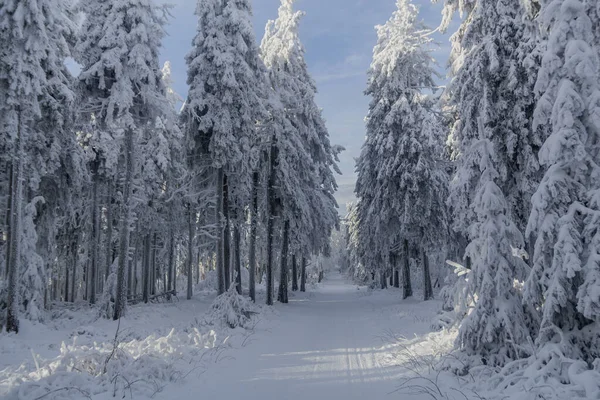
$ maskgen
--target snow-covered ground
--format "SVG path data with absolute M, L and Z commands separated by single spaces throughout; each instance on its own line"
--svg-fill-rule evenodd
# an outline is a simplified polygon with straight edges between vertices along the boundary
M 117 323 L 74 312 L 47 325 L 25 323 L 19 335 L 0 336 L 0 396 L 12 399 L 107 399 L 115 397 L 166 399 L 267 399 L 276 397 L 282 399 L 422 399 L 433 398 L 422 390 L 441 390 L 448 399 L 462 398 L 456 378 L 432 374 L 430 368 L 435 359 L 450 349 L 453 334 L 430 333 L 431 321 L 440 306 L 438 301 L 422 302 L 417 299 L 402 301 L 398 290 L 373 291 L 353 285 L 337 274 L 332 274 L 323 284 L 307 293 L 292 293 L 289 305 L 278 304 L 272 309 L 260 307 L 248 329 L 230 329 L 206 318 L 213 296 L 200 294 L 191 300 L 151 306 L 133 306 L 121 322 L 115 351 L 115 335 Z

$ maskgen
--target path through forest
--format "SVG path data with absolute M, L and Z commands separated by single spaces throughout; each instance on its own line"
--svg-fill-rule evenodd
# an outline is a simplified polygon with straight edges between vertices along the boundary
M 409 300 L 403 303 L 400 299 L 398 290 L 372 292 L 349 283 L 338 274 L 333 273 L 316 292 L 305 295 L 300 293 L 292 299 L 288 305 L 277 305 L 281 312 L 270 331 L 257 333 L 252 343 L 232 354 L 232 358 L 222 362 L 207 371 L 196 380 L 189 379 L 186 385 L 178 388 L 168 388 L 156 397 L 162 399 L 196 399 L 201 392 L 202 398 L 217 399 L 300 399 L 305 400 L 328 399 L 374 399 L 405 398 L 396 391 L 403 376 L 407 373 L 405 369 L 389 365 L 389 347 L 385 345 L 385 335 L 390 332 L 410 337 L 427 332 L 429 326 L 430 316 L 437 304 Z
M 428 369 L 427 358 L 440 349 L 428 336 L 432 320 L 440 306 L 438 301 L 423 302 L 418 298 L 401 300 L 401 289 L 373 290 L 356 286 L 334 271 L 323 283 L 304 292 L 290 292 L 290 303 L 260 308 L 254 328 L 250 331 L 240 328 L 233 330 L 211 324 L 208 315 L 215 292 L 200 292 L 191 299 L 159 304 L 131 306 L 124 320 L 117 322 L 99 317 L 96 310 L 80 304 L 73 309 L 57 309 L 52 312 L 59 317 L 44 324 L 23 320 L 22 332 L 17 335 L 0 335 L 0 398 L 26 400 L 43 399 L 83 399 L 106 400 L 116 398 L 178 400 L 206 399 L 227 400 L 267 400 L 276 398 L 283 400 L 357 399 L 370 400 L 388 399 L 423 400 L 423 395 L 408 396 L 405 391 L 396 391 L 405 378 L 413 376 L 406 367 Z M 259 304 L 264 302 L 264 288 L 260 289 Z M 410 357 L 402 352 L 408 349 Z

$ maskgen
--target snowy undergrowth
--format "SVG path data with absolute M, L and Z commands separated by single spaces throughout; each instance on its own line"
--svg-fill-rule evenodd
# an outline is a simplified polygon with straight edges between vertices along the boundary
M 227 326 L 232 329 L 239 327 L 246 328 L 250 328 L 252 325 L 253 316 L 258 313 L 256 305 L 248 298 L 237 293 L 235 285 L 231 285 L 229 290 L 216 298 L 211 307 L 209 312 L 206 317 L 206 321 L 208 325 L 214 325 Z
M 590 367 L 586 362 L 565 357 L 559 344 L 549 344 L 537 351 L 533 342 L 529 342 L 531 357 L 513 361 L 502 367 L 494 367 L 483 365 L 480 358 L 466 354 L 454 348 L 455 340 L 462 320 L 471 308 L 474 300 L 468 290 L 467 281 L 469 274 L 457 267 L 455 276 L 442 291 L 443 308 L 432 321 L 432 328 L 440 332 L 431 333 L 423 342 L 427 348 L 436 349 L 436 341 L 443 340 L 445 350 L 435 356 L 431 355 L 425 364 L 430 366 L 429 377 L 433 376 L 437 379 L 449 373 L 457 380 L 461 382 L 462 393 L 473 393 L 477 399 L 498 400 L 554 400 L 577 399 L 600 399 L 600 360 L 596 360 Z M 599 329 L 597 324 L 588 326 L 585 330 L 568 334 L 563 332 L 564 340 L 570 343 L 582 341 L 591 349 L 596 348 L 600 345 Z M 398 343 L 402 356 L 410 359 L 415 354 L 411 347 L 413 343 Z M 435 386 L 431 380 L 429 387 Z
M 439 320 L 437 314 L 444 301 L 435 301 L 423 302 L 419 300 L 420 292 L 413 297 L 405 300 L 393 308 L 380 310 L 382 315 L 388 315 L 391 321 L 390 325 L 398 328 L 386 330 L 381 337 L 385 349 L 381 364 L 385 366 L 391 366 L 402 369 L 405 373 L 398 383 L 394 394 L 404 399 L 463 400 L 482 399 L 474 390 L 467 388 L 473 379 L 469 376 L 460 377 L 440 367 L 443 361 L 454 357 L 453 349 L 458 330 L 454 327 L 431 332 L 433 326 Z M 378 292 L 386 291 L 372 291 L 376 297 Z M 406 334 L 406 327 L 410 327 Z
M 600 399 L 600 362 L 596 361 L 592 369 L 585 362 L 568 358 L 563 355 L 558 345 L 548 345 L 531 357 L 511 362 L 502 368 L 493 368 L 482 366 L 471 368 L 470 373 L 473 378 L 472 387 L 485 395 L 488 400 L 549 400 Z
M 145 306 L 132 307 L 126 318 L 118 322 L 89 318 L 90 311 L 64 310 L 56 314 L 65 316 L 45 325 L 26 322 L 20 335 L 0 335 L 0 349 L 3 356 L 0 362 L 0 398 L 24 400 L 101 398 L 126 397 L 140 399 L 150 398 L 168 386 L 199 375 L 213 364 L 227 357 L 228 350 L 243 346 L 253 333 L 259 309 L 253 308 L 251 313 L 237 319 L 237 329 L 230 329 L 222 323 L 222 315 L 218 314 L 206 299 L 205 300 L 155 305 L 151 311 Z M 247 305 L 237 299 L 237 308 L 232 304 L 227 316 L 235 320 L 235 311 L 247 309 Z M 220 298 L 214 304 L 224 304 Z

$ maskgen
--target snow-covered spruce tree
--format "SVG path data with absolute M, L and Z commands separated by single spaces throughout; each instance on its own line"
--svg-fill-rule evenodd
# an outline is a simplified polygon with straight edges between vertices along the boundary
M 193 41 L 193 47 L 186 57 L 188 68 L 188 83 L 190 87 L 183 114 L 186 121 L 187 132 L 199 153 L 209 159 L 211 167 L 216 171 L 217 221 L 218 238 L 217 249 L 218 292 L 224 294 L 229 284 L 226 272 L 229 268 L 224 257 L 229 253 L 228 240 L 230 232 L 225 229 L 222 219 L 230 203 L 238 207 L 248 201 L 252 179 L 252 165 L 256 163 L 257 154 L 252 148 L 257 122 L 264 114 L 263 100 L 265 87 L 264 80 L 264 68 L 259 57 L 251 21 L 252 12 L 249 0 L 198 0 L 196 11 L 199 21 L 196 35 Z M 192 169 L 201 167 L 192 161 Z M 223 190 L 229 190 L 227 197 Z M 194 160 L 202 157 L 194 156 Z
M 152 0 L 93 0 L 80 4 L 86 16 L 77 45 L 77 58 L 82 67 L 79 82 L 84 113 L 97 120 L 101 130 L 109 132 L 121 143 L 121 154 L 124 164 L 119 234 L 119 261 L 117 269 L 115 303 L 113 318 L 118 320 L 124 312 L 126 300 L 126 269 L 129 259 L 130 226 L 133 222 L 135 205 L 132 196 L 136 166 L 135 144 L 137 135 L 143 130 L 153 126 L 157 117 L 164 115 L 164 109 L 170 106 L 165 96 L 158 59 L 158 53 L 164 32 L 165 17 L 164 8 L 157 7 Z
M 495 138 L 496 168 L 502 183 L 501 187 L 506 197 L 513 222 L 524 234 L 530 211 L 529 201 L 541 178 L 542 173 L 536 156 L 545 138 L 545 132 L 533 129 L 531 122 L 536 99 L 533 89 L 537 75 L 540 48 L 535 35 L 536 25 L 532 20 L 532 11 L 526 9 L 520 0 L 487 1 L 446 0 L 441 30 L 446 30 L 454 13 L 458 10 L 465 16 L 459 29 L 452 37 L 451 70 L 452 82 L 448 90 L 448 105 L 456 116 L 449 141 L 455 158 L 460 158 L 469 141 L 478 137 L 478 114 L 489 114 L 489 121 L 483 121 L 487 129 L 492 129 L 499 133 Z M 455 217 L 454 228 L 466 236 L 469 226 L 476 218 L 476 214 L 470 205 L 474 196 L 475 177 L 471 176 L 469 169 L 458 166 L 450 200 Z M 490 105 L 488 110 L 481 110 L 484 97 Z M 473 165 L 474 161 L 458 164 L 462 165 Z M 480 82 L 488 82 L 485 88 Z
M 600 23 L 600 12 L 597 1 L 554 0 L 543 3 L 539 19 L 547 41 L 535 90 L 540 96 L 535 112 L 534 125 L 551 132 L 538 155 L 546 173 L 532 200 L 533 208 L 527 229 L 537 235 L 534 257 L 534 267 L 526 286 L 527 298 L 541 308 L 542 320 L 537 342 L 540 367 L 552 374 L 559 374 L 569 359 L 582 359 L 590 364 L 600 356 L 597 345 L 597 324 L 600 317 L 600 300 L 598 296 L 600 288 L 600 235 L 598 224 L 600 213 L 600 175 L 598 147 L 600 131 L 600 37 L 598 27 Z
M 139 201 L 137 223 L 144 227 L 143 232 L 138 232 L 138 243 L 145 243 L 142 253 L 142 297 L 144 302 L 148 302 L 150 297 L 158 293 L 173 290 L 167 288 L 168 279 L 167 271 L 173 272 L 174 254 L 174 238 L 176 225 L 184 226 L 183 204 L 177 190 L 185 173 L 185 159 L 183 155 L 183 136 L 176 123 L 177 117 L 174 107 L 178 97 L 170 87 L 170 72 L 168 62 L 161 71 L 164 90 L 169 105 L 163 109 L 161 115 L 157 116 L 154 122 L 145 125 L 136 138 L 136 165 L 138 166 L 134 180 L 139 188 L 136 192 L 136 197 Z M 188 280 L 191 288 L 192 276 L 188 273 Z M 136 270 L 127 273 L 132 277 L 136 274 Z
M 475 294 L 477 301 L 470 315 L 462 322 L 458 343 L 467 354 L 479 357 L 487 364 L 500 365 L 527 354 L 522 349 L 529 333 L 527 327 L 531 325 L 524 313 L 521 293 L 515 288 L 514 280 L 524 281 L 527 274 L 527 266 L 521 258 L 513 256 L 513 248 L 524 248 L 522 230 L 523 220 L 529 209 L 521 204 L 528 202 L 538 169 L 534 151 L 541 141 L 532 131 L 530 124 L 532 109 L 531 81 L 524 63 L 525 46 L 535 46 L 527 35 L 529 31 L 523 21 L 525 11 L 518 0 L 501 0 L 455 1 L 446 1 L 445 14 L 448 19 L 457 7 L 466 14 L 463 24 L 453 38 L 453 78 L 448 91 L 449 103 L 457 118 L 452 131 L 456 171 L 451 183 L 449 202 L 454 214 L 455 229 L 467 237 L 469 243 L 466 254 L 473 270 L 470 290 Z
M 23 236 L 23 210 L 29 199 L 24 194 L 25 184 L 30 189 L 36 189 L 40 181 L 33 171 L 32 147 L 36 146 L 38 124 L 42 117 L 51 115 L 53 105 L 71 97 L 64 78 L 64 59 L 68 54 L 67 38 L 73 30 L 69 2 L 53 1 L 38 1 L 24 2 L 8 0 L 0 4 L 0 24 L 3 28 L 0 37 L 0 124 L 1 136 L 9 140 L 3 145 L 13 154 L 10 163 L 10 215 L 9 220 L 7 270 L 8 283 L 6 303 L 7 307 L 6 330 L 18 332 L 18 315 L 21 302 L 19 284 L 27 257 L 35 255 L 35 232 Z M 36 300 L 35 309 L 43 308 L 38 295 L 26 300 Z M 44 286 L 44 275 L 36 277 Z M 24 243 L 31 254 L 24 254 Z M 45 275 L 38 268 L 35 273 Z M 28 233 L 33 228 L 28 224 Z
M 357 163 L 358 180 L 356 185 L 359 246 L 364 248 L 359 252 L 364 256 L 375 250 L 375 261 L 386 262 L 389 258 L 396 260 L 395 253 L 404 252 L 406 266 L 408 245 L 426 250 L 444 242 L 447 221 L 444 203 L 447 191 L 447 178 L 439 150 L 443 135 L 443 129 L 432 112 L 433 101 L 423 94 L 423 89 L 434 87 L 434 72 L 428 46 L 432 40 L 428 38 L 426 28 L 417 21 L 417 8 L 406 0 L 398 0 L 397 5 L 398 9 L 385 25 L 377 27 L 378 43 L 374 50 L 373 62 L 369 72 L 369 84 L 365 94 L 372 96 L 367 122 L 367 138 Z M 410 295 L 410 288 L 407 284 L 404 289 L 406 297 Z M 408 284 L 408 274 L 404 271 L 404 282 Z M 428 289 L 426 297 L 430 298 L 432 294 Z M 373 262 L 365 258 L 362 263 Z
M 332 230 L 338 226 L 337 204 L 333 196 L 337 188 L 333 172 L 339 172 L 337 165 L 337 154 L 341 149 L 330 144 L 328 133 L 320 110 L 315 103 L 316 85 L 309 73 L 304 57 L 304 48 L 299 37 L 299 24 L 304 13 L 293 9 L 294 0 L 282 0 L 277 19 L 268 22 L 261 46 L 261 55 L 269 71 L 269 80 L 275 97 L 280 104 L 274 105 L 273 116 L 274 124 L 280 124 L 273 131 L 273 142 L 277 144 L 277 196 L 281 203 L 281 224 L 286 232 L 289 223 L 289 243 L 283 243 L 284 253 L 291 249 L 300 257 L 319 253 L 327 249 Z M 285 302 L 287 298 L 287 268 L 281 268 L 279 298 Z M 282 263 L 293 257 L 282 253 Z

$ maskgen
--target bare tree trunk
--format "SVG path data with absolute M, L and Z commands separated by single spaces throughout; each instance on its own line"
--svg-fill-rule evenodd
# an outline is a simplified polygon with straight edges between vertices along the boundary
M 296 254 L 292 254 L 292 291 L 298 291 L 298 276 L 297 259 Z
M 77 271 L 78 263 L 79 241 L 79 234 L 76 232 L 74 232 L 73 253 L 73 258 L 72 262 L 73 270 L 71 281 L 71 298 L 70 300 L 73 304 L 76 300 L 76 285 Z M 77 226 L 79 226 L 79 222 L 78 220 Z
M 235 279 L 237 292 L 241 295 L 242 293 L 241 267 L 241 234 L 239 224 L 236 217 L 236 223 L 234 227 L 234 246 L 235 260 L 234 258 L 235 266 L 235 271 L 236 275 Z
M 224 184 L 224 175 L 222 167 L 217 172 L 217 181 L 216 185 L 217 191 L 216 212 L 215 212 L 217 231 L 217 250 L 216 259 L 218 282 L 218 293 L 222 294 L 226 291 L 224 252 L 224 231 L 222 223 Z
M 113 242 L 113 202 L 112 185 L 109 184 L 108 187 L 107 212 L 107 233 L 106 264 L 105 268 L 104 279 L 107 280 L 110 273 L 110 268 L 114 260 L 114 254 L 112 240 Z
M 127 279 L 127 296 L 133 296 L 134 289 L 133 285 L 135 269 L 138 262 L 139 252 L 139 235 L 136 235 L 136 238 L 133 253 L 133 260 L 131 264 L 130 262 L 128 266 Z
M 149 271 L 150 249 L 150 237 L 148 233 L 144 237 L 143 242 L 142 275 L 142 298 L 144 303 L 148 303 L 150 295 L 149 288 L 149 283 L 150 275 Z
M 390 288 L 393 287 L 394 283 L 394 276 L 393 269 L 390 270 L 389 282 L 389 286 Z
M 224 231 L 223 240 L 225 275 L 225 280 L 226 286 L 225 290 L 229 290 L 232 281 L 231 266 L 231 245 L 230 247 L 231 237 L 230 225 L 229 206 L 228 179 L 227 175 L 224 175 L 223 194 L 223 213 L 225 224 Z
M 306 292 L 306 274 L 307 264 L 307 260 L 304 256 L 302 259 L 301 274 L 301 280 L 300 291 L 302 292 Z
M 13 164 L 11 181 L 12 185 L 11 189 L 12 195 L 10 233 L 10 261 L 7 266 L 8 273 L 7 314 L 6 321 L 6 331 L 18 333 L 19 329 L 18 310 L 19 276 L 19 272 L 21 269 L 21 230 L 23 195 L 24 165 L 24 143 L 21 111 L 18 109 L 17 133 L 16 144 L 13 159 Z
M 174 266 L 175 262 L 174 263 L 175 255 L 175 240 L 174 229 L 171 222 L 170 229 L 169 252 L 167 284 L 167 291 L 175 290 L 174 283 L 176 281 L 174 276 L 175 270 Z
M 160 273 L 156 255 L 157 253 L 157 247 L 158 235 L 156 231 L 153 232 L 152 238 L 151 265 L 152 271 L 151 278 L 152 276 L 151 285 L 151 293 L 156 296 L 157 292 L 158 278 L 160 277 Z
M 119 251 L 119 259 L 117 273 L 117 283 L 114 315 L 112 319 L 117 320 L 124 314 L 126 304 L 125 271 L 129 258 L 130 225 L 133 215 L 133 206 L 130 200 L 134 173 L 134 156 L 133 131 L 126 131 L 126 146 L 125 150 L 126 166 L 126 174 L 122 192 L 122 203 L 120 236 Z
M 380 281 L 381 289 L 386 289 L 387 287 L 387 279 L 386 274 L 382 269 L 380 272 Z
M 399 271 L 397 267 L 397 264 L 396 257 L 394 254 L 394 268 L 393 272 L 394 276 L 394 281 L 393 285 L 395 288 L 399 288 L 400 287 L 399 284 L 400 283 L 399 276 Z
M 531 269 L 532 267 L 533 269 L 533 257 L 535 246 L 536 238 L 534 233 L 530 233 L 529 238 L 528 236 L 526 244 L 527 258 L 527 262 Z
M 134 260 L 133 264 L 131 268 L 131 276 L 129 281 L 128 279 L 128 286 L 130 295 L 134 297 L 137 295 L 138 283 L 138 275 L 142 280 L 142 286 L 144 281 L 143 279 L 145 251 L 145 236 L 142 236 L 139 232 L 139 222 L 136 225 L 136 232 L 137 232 L 135 245 L 134 252 Z M 142 264 L 140 269 L 140 257 L 141 259 L 141 264 Z M 142 289 L 142 295 L 143 293 L 143 286 Z
M 13 178 L 14 168 L 14 156 L 10 163 L 9 172 L 8 200 L 6 218 L 6 224 L 7 234 L 6 249 L 5 272 L 5 277 L 8 281 L 9 267 L 11 260 L 11 236 L 12 226 L 13 210 L 14 200 L 13 202 L 14 190 Z
M 64 295 L 63 299 L 64 303 L 69 301 L 69 263 L 66 259 L 65 262 L 65 269 L 64 267 L 65 273 L 64 291 Z
M 289 235 L 289 231 L 290 225 L 289 220 L 286 219 L 284 223 L 283 241 L 282 246 L 281 257 L 280 280 L 279 286 L 278 301 L 282 303 L 288 303 L 288 261 Z
M 256 250 L 258 207 L 258 196 L 259 176 L 259 172 L 254 172 L 253 175 L 252 198 L 252 203 L 250 211 L 250 224 L 249 251 L 249 295 L 254 303 L 256 300 Z
M 191 204 L 189 207 L 188 226 L 188 248 L 187 271 L 187 299 L 190 300 L 193 295 L 193 244 L 195 233 L 195 215 L 193 211 Z
M 427 301 L 433 299 L 433 291 L 430 272 L 428 256 L 427 255 L 425 249 L 422 249 L 422 258 L 424 278 L 424 300 Z
M 198 285 L 200 281 L 201 261 L 201 251 L 202 250 L 198 249 L 194 265 L 195 265 L 196 275 L 195 273 L 196 285 Z
M 266 268 L 267 280 L 267 294 L 266 305 L 273 305 L 274 278 L 273 273 L 273 244 L 274 222 L 276 207 L 275 187 L 276 181 L 276 171 L 278 154 L 278 150 L 275 142 L 275 138 L 273 138 L 273 142 L 271 146 L 269 166 L 269 179 L 267 187 L 267 196 L 268 202 L 267 209 L 267 264 Z
M 412 288 L 410 274 L 409 251 L 409 247 L 408 240 L 404 240 L 404 253 L 403 276 L 403 299 L 405 299 L 412 296 Z
M 92 163 L 92 173 L 93 177 L 92 194 L 92 225 L 90 253 L 90 261 L 89 270 L 87 275 L 88 285 L 88 291 L 89 295 L 88 299 L 90 304 L 95 304 L 96 300 L 96 289 L 97 273 L 99 262 L 100 225 L 99 210 L 99 195 L 98 191 L 99 181 L 99 168 L 100 160 L 98 159 L 99 155 L 96 155 L 96 159 Z

